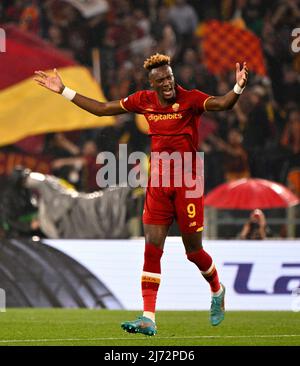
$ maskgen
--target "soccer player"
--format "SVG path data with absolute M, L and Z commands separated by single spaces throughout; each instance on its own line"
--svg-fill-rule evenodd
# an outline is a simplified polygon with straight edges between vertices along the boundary
M 248 69 L 245 61 L 242 66 L 236 62 L 236 83 L 233 89 L 223 96 L 211 96 L 197 90 L 186 90 L 177 84 L 174 79 L 169 57 L 161 54 L 154 54 L 144 62 L 144 67 L 148 73 L 150 85 L 153 90 L 147 90 L 139 91 L 121 100 L 102 103 L 79 94 L 65 86 L 55 68 L 54 75 L 49 75 L 41 71 L 36 71 L 35 79 L 38 84 L 54 92 L 61 94 L 79 107 L 98 116 L 115 115 L 130 112 L 143 114 L 149 123 L 149 133 L 151 137 L 151 152 L 166 153 L 178 152 L 183 155 L 188 152 L 195 155 L 198 137 L 197 133 L 201 114 L 205 111 L 220 111 L 232 109 L 246 85 L 248 77 Z M 212 296 L 210 312 L 210 321 L 213 326 L 220 324 L 224 318 L 224 307 L 225 287 L 220 283 L 215 265 L 211 257 L 202 247 L 203 215 L 203 193 L 188 198 L 187 191 L 192 189 L 185 184 L 178 186 L 172 183 L 169 187 L 152 185 L 150 176 L 146 194 L 143 216 L 145 239 L 144 261 L 141 284 L 144 308 L 143 315 L 132 321 L 126 321 L 120 325 L 126 331 L 132 333 L 140 333 L 151 336 L 157 333 L 155 318 L 156 299 L 161 277 L 161 267 L 160 263 L 168 230 L 174 218 L 177 220 L 188 260 L 195 264 L 210 286 Z M 196 159 L 193 157 L 192 168 L 194 174 L 194 168 Z M 170 167 L 169 175 L 175 174 Z

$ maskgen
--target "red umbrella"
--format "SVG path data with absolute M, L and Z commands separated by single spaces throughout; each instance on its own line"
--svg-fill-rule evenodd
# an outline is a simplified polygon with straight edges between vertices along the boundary
M 239 180 L 222 184 L 211 191 L 205 198 L 205 205 L 221 209 L 231 209 L 252 210 L 258 208 L 262 209 L 281 208 L 285 208 L 296 205 L 300 202 L 299 198 L 287 188 L 279 183 L 262 179 L 241 179 Z

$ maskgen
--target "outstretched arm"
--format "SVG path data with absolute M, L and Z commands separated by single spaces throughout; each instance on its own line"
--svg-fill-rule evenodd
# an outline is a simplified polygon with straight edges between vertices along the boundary
M 120 114 L 128 112 L 122 108 L 119 101 L 114 101 L 103 103 L 76 93 L 74 97 L 72 94 L 70 99 L 74 104 L 83 109 L 89 112 L 98 116 L 108 116 Z M 49 75 L 42 71 L 35 71 L 35 76 L 34 80 L 41 86 L 47 88 L 47 89 L 59 94 L 63 94 L 66 90 L 61 78 L 58 73 L 56 69 L 54 69 L 54 75 Z
M 223 96 L 213 97 L 209 98 L 205 104 L 205 109 L 208 111 L 221 111 L 230 109 L 234 106 L 238 99 L 241 93 L 245 87 L 248 79 L 248 69 L 245 61 L 241 70 L 240 63 L 236 63 L 236 84 L 233 90 L 232 90 Z

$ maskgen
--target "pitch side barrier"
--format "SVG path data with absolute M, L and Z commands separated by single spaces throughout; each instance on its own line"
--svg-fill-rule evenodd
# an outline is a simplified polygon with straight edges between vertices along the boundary
M 215 241 L 205 240 L 203 244 L 211 254 L 218 269 L 220 278 L 225 285 L 227 294 L 226 305 L 227 310 L 277 310 L 300 311 L 300 240 L 260 241 Z M 62 252 L 80 264 L 90 272 L 101 282 L 105 283 L 110 292 L 118 299 L 124 309 L 137 310 L 142 308 L 140 289 L 140 279 L 143 262 L 144 238 L 127 240 L 44 240 L 48 245 Z M 157 310 L 208 310 L 210 305 L 209 287 L 199 274 L 197 268 L 187 260 L 180 237 L 169 237 L 166 242 L 162 263 L 162 279 L 158 297 Z
M 83 308 L 99 308 L 120 309 L 124 308 L 107 286 L 88 270 L 89 265 L 83 266 L 69 255 L 63 251 L 42 243 L 38 240 L 32 240 L 18 238 L 14 239 L 0 239 L 0 311 L 4 311 L 9 307 L 36 307 L 47 308 L 52 307 Z

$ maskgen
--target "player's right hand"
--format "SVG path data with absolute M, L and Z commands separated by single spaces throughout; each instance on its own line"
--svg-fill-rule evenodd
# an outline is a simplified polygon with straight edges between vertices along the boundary
M 54 69 L 54 75 L 47 75 L 45 72 L 41 71 L 36 71 L 34 72 L 36 76 L 35 76 L 34 80 L 41 86 L 46 88 L 54 92 L 59 93 L 61 94 L 63 91 L 65 86 L 64 85 L 61 78 L 58 73 L 56 69 Z

